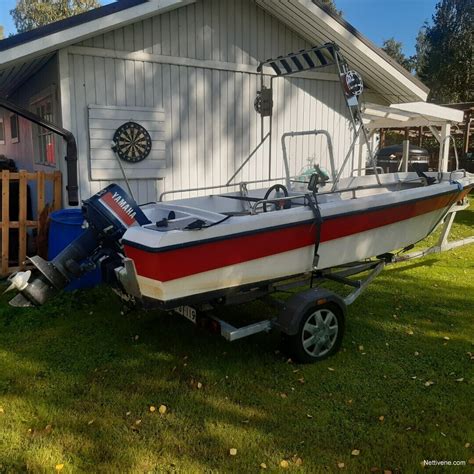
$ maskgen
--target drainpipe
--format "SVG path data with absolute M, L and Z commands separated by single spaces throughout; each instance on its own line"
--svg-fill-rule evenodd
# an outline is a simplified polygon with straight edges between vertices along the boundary
M 69 131 L 55 124 L 44 119 L 28 110 L 23 108 L 12 102 L 0 97 L 0 107 L 10 111 L 62 137 L 66 142 L 66 155 L 65 159 L 67 164 L 67 184 L 68 204 L 71 206 L 76 206 L 79 204 L 78 191 L 77 163 L 77 147 L 74 135 Z

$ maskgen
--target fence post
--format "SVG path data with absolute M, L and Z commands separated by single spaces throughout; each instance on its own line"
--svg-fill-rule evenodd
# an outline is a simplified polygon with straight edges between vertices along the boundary
M 19 231 L 19 257 L 18 264 L 20 269 L 24 269 L 25 265 L 27 245 L 27 199 L 27 172 L 23 170 L 19 172 L 19 221 L 18 225 Z
M 54 174 L 54 178 L 53 183 L 54 189 L 53 210 L 55 211 L 61 209 L 62 205 L 62 175 L 60 171 L 55 171 Z
M 8 274 L 9 256 L 9 197 L 10 183 L 9 176 L 10 172 L 5 169 L 2 173 L 2 238 L 1 261 L 1 270 L 2 276 L 6 276 Z
M 45 206 L 45 174 L 43 171 L 39 171 L 38 173 L 37 171 L 37 180 L 36 178 L 37 184 L 37 216 L 40 216 Z
M 39 253 L 46 257 L 47 241 L 48 219 L 51 210 L 57 210 L 61 208 L 62 184 L 62 176 L 60 170 L 53 173 L 20 171 L 13 173 L 6 170 L 0 171 L 1 195 L 1 220 L 0 224 L 1 238 L 0 276 L 5 277 L 10 273 L 19 269 L 24 270 L 27 266 L 26 259 L 29 228 L 36 228 L 38 233 L 37 245 Z M 28 181 L 37 181 L 36 195 L 37 199 L 37 219 L 28 221 Z M 18 197 L 15 193 L 15 198 L 18 199 L 18 220 L 13 222 L 9 211 L 12 195 L 10 191 L 10 185 L 12 181 L 18 181 Z M 18 266 L 10 266 L 10 229 L 18 229 L 18 249 L 11 249 L 18 252 Z M 46 180 L 51 181 L 53 188 L 53 206 L 46 202 Z

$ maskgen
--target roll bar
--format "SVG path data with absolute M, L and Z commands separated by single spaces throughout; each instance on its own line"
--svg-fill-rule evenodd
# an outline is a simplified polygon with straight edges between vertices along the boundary
M 66 188 L 68 196 L 68 204 L 71 206 L 76 206 L 79 204 L 78 189 L 77 162 L 77 147 L 74 135 L 69 131 L 55 124 L 20 106 L 4 98 L 0 97 L 0 107 L 10 111 L 62 137 L 66 142 L 67 147 L 65 160 L 67 164 L 67 183 Z

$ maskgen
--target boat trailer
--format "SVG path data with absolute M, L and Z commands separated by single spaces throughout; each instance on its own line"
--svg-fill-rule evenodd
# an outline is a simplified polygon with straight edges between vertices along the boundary
M 242 287 L 209 301 L 179 305 L 165 310 L 183 316 L 197 326 L 208 329 L 212 332 L 220 335 L 230 342 L 260 333 L 268 333 L 273 330 L 279 331 L 283 337 L 283 351 L 295 361 L 302 363 L 310 363 L 322 360 L 334 354 L 340 349 L 344 333 L 347 309 L 368 287 L 387 265 L 412 260 L 466 245 L 474 242 L 474 237 L 450 242 L 448 238 L 456 213 L 469 207 L 469 201 L 455 204 L 443 221 L 439 223 L 441 230 L 437 243 L 429 248 L 408 253 L 414 246 L 408 247 L 395 254 L 389 253 L 367 261 L 351 263 L 338 267 L 321 270 L 315 270 L 311 273 L 275 282 L 268 282 L 265 286 Z M 214 311 L 227 306 L 248 303 L 259 300 L 278 311 L 276 316 L 238 327 L 216 316 Z M 327 281 L 338 283 L 351 291 L 344 296 L 322 286 Z M 129 259 L 127 275 L 134 274 L 134 263 L 130 260 Z M 288 295 L 287 298 L 276 297 L 275 294 Z M 293 292 L 299 288 L 306 288 L 300 291 Z
M 338 351 L 341 345 L 344 332 L 347 309 L 368 287 L 384 268 L 386 264 L 394 261 L 393 254 L 387 254 L 375 259 L 323 270 L 316 270 L 310 273 L 279 281 L 238 288 L 225 294 L 199 302 L 164 308 L 167 312 L 180 314 L 197 326 L 208 329 L 213 333 L 217 333 L 230 342 L 263 332 L 267 333 L 273 330 L 279 331 L 283 337 L 283 350 L 294 360 L 301 363 L 309 363 L 325 359 Z M 238 327 L 216 316 L 213 312 L 227 306 L 243 304 L 259 300 L 277 310 L 277 316 Z M 128 294 L 133 294 L 134 278 L 133 279 L 134 266 L 130 258 L 125 261 L 127 279 L 121 281 Z M 320 285 L 329 281 L 338 283 L 352 290 L 345 297 Z M 276 294 L 289 296 L 285 299 L 275 296 Z M 350 278 L 362 274 L 362 278 Z M 306 288 L 295 292 L 298 288 Z

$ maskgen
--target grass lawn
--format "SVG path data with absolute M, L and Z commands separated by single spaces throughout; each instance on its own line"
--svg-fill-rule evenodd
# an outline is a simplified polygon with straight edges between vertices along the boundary
M 260 335 L 232 343 L 196 328 L 180 316 L 135 310 L 124 315 L 120 301 L 107 288 L 61 295 L 42 309 L 22 310 L 7 307 L 8 296 L 0 299 L 0 472 L 40 471 L 85 472 L 258 472 L 264 462 L 268 472 L 281 471 L 280 461 L 288 461 L 288 470 L 304 472 L 370 472 L 371 468 L 411 473 L 421 471 L 422 460 L 468 460 L 473 458 L 474 432 L 472 423 L 474 331 L 474 245 L 469 245 L 444 254 L 387 267 L 360 299 L 350 306 L 342 352 L 323 362 L 308 366 L 294 365 L 278 352 L 278 335 Z M 454 238 L 474 233 L 474 207 L 458 215 Z M 245 307 L 226 309 L 226 315 L 260 316 L 269 310 L 259 302 Z M 449 472 L 472 472 L 472 466 L 449 468 Z M 441 468 L 425 467 L 426 471 L 443 472 Z M 158 411 L 161 405 L 168 407 L 163 415 Z M 231 448 L 238 449 L 234 457 L 228 452 Z

